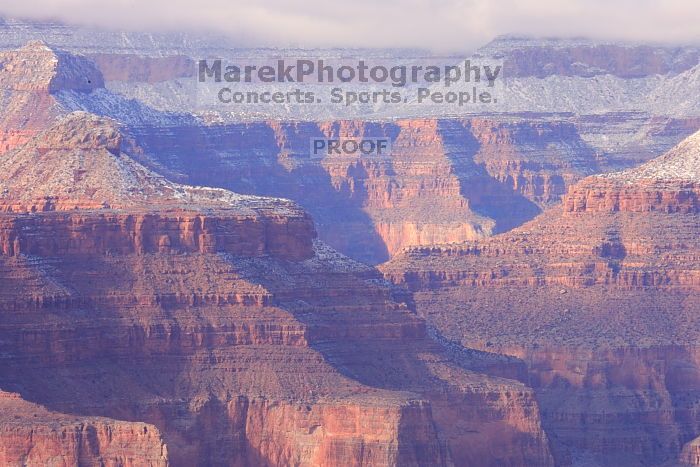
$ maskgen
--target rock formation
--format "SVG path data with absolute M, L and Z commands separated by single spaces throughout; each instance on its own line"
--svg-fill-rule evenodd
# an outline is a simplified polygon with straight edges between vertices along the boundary
M 589 179 L 576 186 L 567 196 L 564 205 L 565 212 L 649 212 L 656 211 L 665 212 L 696 213 L 700 212 L 700 201 L 697 197 L 700 193 L 700 133 L 695 133 L 663 156 L 633 169 Z
M 594 153 L 578 136 L 573 123 L 532 122 L 519 117 L 495 118 L 482 117 L 462 120 L 418 119 L 383 122 L 342 121 L 334 122 L 274 122 L 171 128 L 138 127 L 133 129 L 136 138 L 159 163 L 184 176 L 192 184 L 222 187 L 249 194 L 281 196 L 295 200 L 310 212 L 318 224 L 320 238 L 354 258 L 373 263 L 384 260 L 407 246 L 460 241 L 478 238 L 509 229 L 533 217 L 543 207 L 558 202 L 569 184 L 595 171 Z M 380 158 L 345 154 L 311 158 L 309 148 L 312 137 L 349 139 L 364 137 L 389 137 L 392 143 L 391 154 Z
M 82 417 L 51 412 L 40 406 L 23 400 L 18 394 L 0 392 L 0 464 L 7 467 L 57 465 L 61 466 L 82 465 L 92 466 L 129 467 L 145 466 L 150 467 L 164 467 L 168 466 L 167 451 L 160 434 L 154 426 L 137 422 L 126 422 L 94 417 Z
M 235 121 L 178 113 L 154 102 L 180 96 L 193 52 L 183 45 L 154 54 L 151 37 L 115 48 L 110 34 L 100 46 L 78 45 L 91 59 L 61 52 L 40 42 L 0 55 L 0 311 L 0 389 L 21 395 L 1 394 L 0 464 L 19 465 L 65 459 L 67 464 L 108 465 L 529 465 L 697 463 L 699 362 L 697 350 L 700 277 L 698 230 L 698 135 L 692 137 L 663 157 L 633 170 L 588 177 L 644 162 L 699 128 L 700 120 L 613 108 L 597 114 L 534 113 L 411 118 L 382 121 Z M 525 80 L 562 79 L 578 93 L 553 96 L 578 106 L 582 80 L 596 75 L 595 83 L 649 77 L 663 71 L 681 80 L 693 78 L 694 51 L 626 47 L 512 46 L 507 65 Z M 389 136 L 394 147 L 390 158 L 309 157 L 309 139 L 318 136 L 346 138 Z M 331 249 L 326 243 L 371 264 L 399 255 L 378 272 Z M 542 64 L 544 78 L 526 64 Z M 73 40 L 59 27 L 60 41 Z
M 155 465 L 166 460 L 172 465 L 552 465 L 552 459 L 532 391 L 517 381 L 483 375 L 469 369 L 469 360 L 451 355 L 427 336 L 424 323 L 396 298 L 375 270 L 348 259 L 316 240 L 311 218 L 290 201 L 239 195 L 219 189 L 195 188 L 171 182 L 146 166 L 156 166 L 114 121 L 78 112 L 64 118 L 0 160 L 1 213 L 0 306 L 5 316 L 0 331 L 0 386 L 56 413 L 75 414 L 72 424 L 49 423 L 23 414 L 22 430 L 43 434 L 25 439 L 19 448 L 5 451 L 7 463 L 22 463 L 28 454 L 39 462 L 52 456 L 111 465 Z M 80 422 L 104 416 L 116 421 Z
M 454 119 L 417 119 L 388 122 L 341 121 L 321 122 L 262 122 L 243 124 L 208 125 L 198 120 L 161 115 L 153 109 L 137 105 L 105 90 L 102 71 L 112 80 L 152 82 L 185 73 L 185 58 L 162 59 L 92 54 L 90 59 L 61 52 L 36 41 L 17 51 L 5 52 L 0 71 L 0 85 L 8 89 L 3 152 L 18 147 L 73 109 L 85 108 L 129 121 L 131 134 L 159 166 L 157 172 L 168 171 L 191 184 L 221 187 L 243 193 L 290 198 L 304 206 L 317 221 L 321 238 L 350 256 L 372 263 L 383 261 L 406 246 L 468 240 L 506 230 L 533 217 L 541 207 L 558 201 L 568 185 L 597 169 L 593 151 L 579 138 L 573 122 L 529 121 L 522 117 Z M 393 151 L 386 159 L 375 159 L 349 155 L 309 158 L 310 137 L 340 138 L 384 136 L 391 138 Z M 107 150 L 115 151 L 122 141 L 109 141 Z M 75 177 L 84 170 L 76 160 Z M 39 203 L 34 209 L 49 209 Z
M 521 379 L 536 389 L 546 430 L 552 438 L 556 463 L 581 462 L 592 459 L 607 465 L 660 464 L 677 460 L 683 446 L 698 436 L 697 404 L 700 369 L 695 343 L 700 336 L 697 312 L 700 308 L 700 220 L 697 207 L 697 185 L 700 162 L 700 132 L 688 138 L 665 155 L 635 169 L 607 175 L 590 177 L 570 188 L 562 207 L 555 207 L 524 226 L 493 238 L 460 244 L 409 249 L 383 267 L 386 276 L 414 291 L 417 309 L 446 340 L 489 353 L 519 358 L 527 372 Z M 691 444 L 682 452 L 692 457 L 693 448 Z
M 417 118 L 388 121 L 272 121 L 208 123 L 203 119 L 168 111 L 165 103 L 187 101 L 193 91 L 187 84 L 194 62 L 182 51 L 161 57 L 143 43 L 138 50 L 115 50 L 81 46 L 87 56 L 74 56 L 37 42 L 20 50 L 3 53 L 8 66 L 0 70 L 0 81 L 11 90 L 1 151 L 16 147 L 70 110 L 83 109 L 126 121 L 140 146 L 181 182 L 229 189 L 241 193 L 294 199 L 316 219 L 320 238 L 353 258 L 374 264 L 384 261 L 405 247 L 471 240 L 511 229 L 534 217 L 541 209 L 559 202 L 569 186 L 589 174 L 628 167 L 643 162 L 698 128 L 700 122 L 691 118 L 651 117 L 644 113 L 611 113 L 580 116 L 544 112 L 456 118 Z M 351 138 L 386 135 L 392 139 L 394 154 L 383 160 L 353 156 L 309 158 L 310 138 L 322 136 Z M 665 57 L 662 67 L 676 73 L 683 72 L 682 60 L 692 61 L 692 53 L 684 49 L 673 53 L 664 50 L 585 46 L 593 67 L 596 52 L 611 51 L 608 60 L 618 71 L 635 60 L 624 58 L 629 53 L 641 63 L 652 63 L 656 55 Z M 549 61 L 567 63 L 580 53 L 543 44 L 522 49 Z M 524 41 L 508 42 L 516 55 Z M 179 105 L 176 112 L 192 112 L 191 106 Z M 569 72 L 555 67 L 556 77 Z M 653 66 L 643 73 L 654 73 Z M 518 76 L 529 79 L 525 71 Z
M 41 41 L 34 41 L 15 51 L 0 52 L 0 99 L 3 110 L 0 116 L 0 154 L 24 143 L 39 131 L 45 129 L 61 112 L 61 107 L 52 93 L 60 90 L 68 90 L 85 93 L 104 86 L 102 75 L 90 61 L 80 57 L 51 49 Z
M 3 217 L 0 232 L 1 251 L 10 255 L 30 254 L 48 256 L 75 254 L 132 253 L 141 254 L 166 251 L 257 255 L 274 254 L 291 259 L 303 259 L 312 256 L 312 241 L 316 233 L 310 217 L 290 202 L 237 195 L 223 190 L 183 186 L 169 181 L 147 168 L 123 151 L 128 145 L 115 122 L 83 113 L 76 113 L 68 116 L 21 148 L 0 158 L 0 171 L 7 175 L 0 181 L 0 211 L 20 215 Z M 44 216 L 28 216 L 22 214 L 39 212 Z M 139 148 L 131 148 L 138 156 Z

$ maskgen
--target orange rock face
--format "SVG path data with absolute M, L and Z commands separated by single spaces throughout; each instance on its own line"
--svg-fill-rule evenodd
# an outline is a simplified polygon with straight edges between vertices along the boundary
M 315 232 L 311 219 L 302 213 L 297 217 L 273 216 L 263 218 L 229 213 L 210 214 L 183 211 L 154 213 L 99 212 L 86 214 L 82 213 L 60 212 L 40 216 L 28 215 L 16 216 L 0 214 L 0 252 L 8 256 L 27 255 L 52 256 L 91 254 L 124 254 L 173 253 L 226 253 L 250 256 L 260 256 L 268 254 L 291 260 L 307 259 L 313 255 L 312 244 Z
M 154 426 L 142 423 L 124 422 L 102 418 L 73 416 L 48 411 L 44 407 L 24 401 L 18 394 L 0 392 L 0 464 L 5 466 L 46 465 L 68 466 L 79 465 L 122 467 L 146 466 L 151 467 L 164 467 L 168 465 L 167 450 L 158 431 Z
M 651 211 L 692 213 L 700 211 L 700 186 L 695 183 L 680 183 L 673 187 L 665 186 L 658 186 L 652 182 L 643 182 L 634 186 L 621 188 L 610 182 L 603 181 L 593 184 L 583 183 L 565 197 L 564 204 L 566 212 L 613 212 L 617 211 L 634 212 L 647 212 Z
M 670 213 L 699 213 L 700 203 L 698 199 L 700 192 L 700 133 L 695 133 L 660 158 L 655 159 L 636 168 L 599 177 L 591 177 L 570 190 L 564 201 L 564 209 L 568 212 L 649 212 L 656 211 Z

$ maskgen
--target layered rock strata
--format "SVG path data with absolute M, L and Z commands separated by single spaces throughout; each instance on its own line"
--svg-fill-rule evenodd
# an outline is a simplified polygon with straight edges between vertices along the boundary
M 171 182 L 147 167 L 154 164 L 113 121 L 78 112 L 70 115 L 0 161 L 1 206 L 0 305 L 5 317 L 0 328 L 0 386 L 52 411 L 83 417 L 108 417 L 125 427 L 154 425 L 162 437 L 161 452 L 173 466 L 314 465 L 553 465 L 548 440 L 542 429 L 533 392 L 520 382 L 470 371 L 470 360 L 447 352 L 426 334 L 425 324 L 392 291 L 375 270 L 348 259 L 316 240 L 310 217 L 289 201 L 238 195 L 223 190 L 195 188 Z M 163 460 L 123 448 L 115 429 L 100 426 L 96 431 L 114 434 L 105 462 L 141 465 Z M 40 460 L 59 450 L 68 461 L 73 450 L 95 449 L 93 437 L 83 446 L 77 438 L 66 436 L 64 446 L 38 440 L 24 449 Z M 148 448 L 158 437 L 141 441 Z M 33 431 L 43 425 L 26 424 Z
M 629 171 L 588 178 L 570 188 L 563 205 L 506 234 L 476 242 L 410 249 L 383 267 L 386 277 L 413 290 L 417 309 L 445 340 L 495 355 L 503 355 L 519 359 L 527 370 L 521 378 L 537 391 L 546 430 L 552 438 L 555 457 L 559 464 L 595 461 L 607 465 L 663 464 L 677 462 L 683 446 L 698 436 L 697 408 L 700 401 L 700 368 L 695 344 L 700 335 L 697 312 L 700 308 L 700 222 L 696 204 L 699 154 L 697 133 L 661 157 Z M 692 443 L 683 450 L 684 457 L 692 456 Z M 496 373 L 506 371 L 495 366 L 490 370 Z
M 507 230 L 533 217 L 543 207 L 558 202 L 569 184 L 595 171 L 594 153 L 578 137 L 573 123 L 531 122 L 521 118 L 502 119 L 475 118 L 464 120 L 419 119 L 390 122 L 341 121 L 337 122 L 279 122 L 218 125 L 172 129 L 132 128 L 137 140 L 164 165 L 196 185 L 219 186 L 245 193 L 292 198 L 309 210 L 318 223 L 320 238 L 354 258 L 373 263 L 384 260 L 407 246 L 470 240 Z M 326 137 L 344 140 L 383 137 L 391 140 L 391 153 L 381 157 L 341 154 L 310 156 L 310 139 Z M 563 159 L 561 153 L 574 155 Z
M 143 423 L 125 422 L 95 417 L 83 417 L 50 412 L 43 407 L 23 400 L 18 394 L 0 392 L 0 463 L 8 467 L 57 465 L 61 466 L 82 465 L 89 466 L 132 467 L 142 466 L 153 467 L 164 467 L 168 465 L 167 450 L 158 431 L 154 426 Z

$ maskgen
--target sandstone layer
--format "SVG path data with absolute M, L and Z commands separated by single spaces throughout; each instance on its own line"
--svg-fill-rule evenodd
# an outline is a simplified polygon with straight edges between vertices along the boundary
M 83 109 L 125 121 L 139 145 L 159 166 L 156 171 L 190 184 L 219 187 L 247 194 L 294 199 L 315 218 L 320 238 L 355 259 L 375 264 L 386 260 L 405 247 L 472 240 L 508 230 L 530 220 L 543 209 L 560 201 L 570 185 L 590 174 L 627 167 L 648 160 L 655 151 L 667 149 L 700 125 L 697 120 L 654 117 L 644 114 L 616 113 L 588 116 L 531 113 L 453 118 L 420 118 L 384 121 L 292 121 L 224 122 L 191 116 L 191 90 L 187 84 L 193 69 L 192 58 L 181 54 L 161 56 L 91 51 L 87 56 L 74 56 L 37 42 L 22 49 L 3 53 L 0 81 L 7 89 L 4 131 L 0 151 L 9 151 L 53 124 L 54 120 L 72 110 Z M 392 139 L 392 154 L 385 158 L 338 155 L 310 157 L 310 139 L 315 137 L 352 138 L 384 136 Z M 649 61 L 655 50 L 620 50 L 619 54 L 636 53 L 639 61 Z M 182 102 L 175 112 L 161 109 L 161 102 Z M 126 92 L 140 90 L 131 100 L 113 91 Z M 546 53 L 547 60 L 569 60 L 570 54 L 556 59 Z
M 95 417 L 83 417 L 50 412 L 43 407 L 23 400 L 18 394 L 0 392 L 0 464 L 10 467 L 37 466 L 52 466 L 159 467 L 168 466 L 167 450 L 158 431 L 154 426 L 143 423 L 125 422 Z

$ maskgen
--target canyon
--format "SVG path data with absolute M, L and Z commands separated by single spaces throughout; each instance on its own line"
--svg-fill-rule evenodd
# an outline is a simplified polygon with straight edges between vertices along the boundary
M 78 39 L 89 32 L 56 24 L 9 22 L 3 28 L 7 45 L 42 36 L 45 48 L 81 52 L 68 61 L 57 51 L 51 61 L 67 64 L 59 74 L 91 76 L 89 90 L 81 80 L 63 78 L 66 85 L 46 83 L 36 99 L 47 99 L 53 112 L 86 111 L 123 121 L 139 144 L 160 166 L 155 170 L 183 183 L 223 188 L 244 194 L 289 198 L 297 202 L 313 216 L 321 239 L 352 258 L 372 264 L 382 263 L 406 247 L 477 239 L 516 227 L 559 201 L 570 185 L 589 175 L 632 167 L 661 154 L 700 128 L 700 112 L 650 108 L 646 102 L 627 108 L 622 102 L 656 97 L 641 93 L 633 98 L 620 88 L 592 90 L 585 88 L 593 81 L 612 76 L 634 90 L 665 72 L 671 81 L 692 72 L 697 50 L 691 47 L 675 49 L 562 41 L 540 42 L 514 38 L 499 38 L 479 52 L 503 56 L 507 75 L 513 78 L 509 100 L 527 99 L 522 108 L 484 115 L 476 114 L 448 117 L 424 115 L 410 118 L 331 120 L 307 113 L 279 118 L 273 114 L 252 119 L 241 113 L 209 115 L 193 113 L 192 75 L 196 58 L 204 54 L 235 55 L 241 59 L 269 55 L 270 51 L 229 49 L 226 42 L 167 35 L 147 38 L 135 33 L 126 36 L 99 31 L 100 44 Z M 373 160 L 350 156 L 309 158 L 309 142 L 312 137 L 354 138 L 390 136 L 394 153 L 391 158 Z M 36 112 L 36 125 L 22 122 L 20 104 L 16 124 L 9 124 L 6 149 L 27 139 L 17 135 L 38 130 L 55 116 Z M 617 95 L 617 101 L 604 103 L 604 110 L 587 108 L 582 89 L 602 95 Z M 540 89 L 557 88 L 552 82 L 543 88 L 546 79 L 573 80 L 555 96 L 540 96 Z M 674 93 L 680 103 L 692 98 L 690 77 Z M 562 96 L 572 99 L 570 108 L 557 109 Z M 22 53 L 40 56 L 41 43 Z M 527 70 L 527 65 L 549 71 L 542 76 Z M 546 106 L 538 111 L 533 99 L 543 100 Z M 569 65 L 585 63 L 590 72 Z M 32 59 L 24 63 L 36 67 L 41 61 Z M 51 70 L 31 74 L 40 77 Z M 392 52 L 365 52 L 370 55 Z
M 8 465 L 414 465 L 419 466 L 698 465 L 700 374 L 697 346 L 700 303 L 700 200 L 700 115 L 693 100 L 698 50 L 502 38 L 482 49 L 503 57 L 515 90 L 513 105 L 507 113 L 353 119 L 197 114 L 186 106 L 193 61 L 201 54 L 235 50 L 221 42 L 102 31 L 98 42 L 65 25 L 1 21 L 0 79 L 0 311 L 0 463 Z M 310 137 L 350 139 L 381 136 L 392 139 L 392 157 L 309 156 Z M 615 98 L 596 109 L 586 103 L 584 90 Z M 668 99 L 685 97 L 676 113 L 653 93 L 671 89 Z M 249 57 L 265 51 L 235 51 Z
M 9 406 L 0 435 L 0 452 L 6 465 L 35 465 L 53 461 L 68 465 L 482 465 L 553 465 L 533 392 L 520 382 L 470 371 L 470 360 L 451 355 L 429 338 L 424 325 L 373 268 L 353 261 L 318 241 L 311 217 L 289 200 L 238 195 L 224 190 L 181 185 L 156 174 L 140 162 L 144 154 L 116 121 L 82 112 L 70 113 L 0 160 L 0 240 L 0 307 L 5 315 L 0 330 L 0 385 L 7 394 L 0 402 Z
M 124 422 L 96 417 L 82 417 L 51 412 L 41 406 L 24 401 L 19 394 L 0 392 L 0 406 L 2 410 L 2 418 L 0 432 L 0 464 L 7 466 L 38 465 L 59 465 L 64 466 L 79 465 L 133 466 L 167 467 L 167 451 L 160 435 L 154 426 L 141 423 Z

